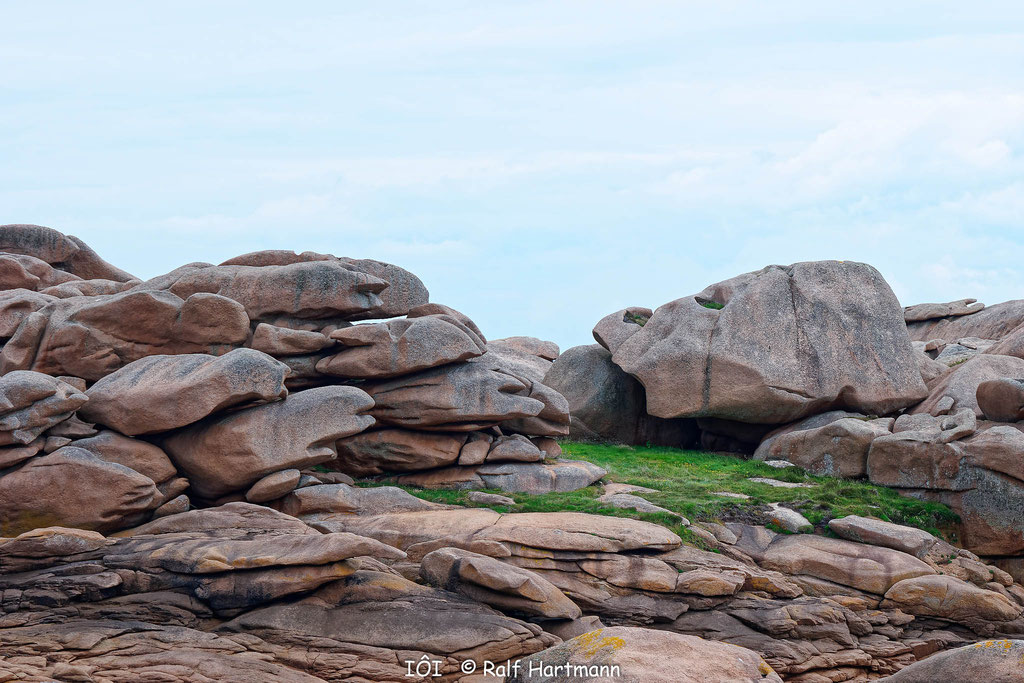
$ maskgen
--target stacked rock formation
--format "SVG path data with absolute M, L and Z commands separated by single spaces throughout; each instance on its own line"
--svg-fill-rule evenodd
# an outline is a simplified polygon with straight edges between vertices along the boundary
M 882 277 L 868 265 L 846 262 L 815 262 L 765 268 L 710 286 L 698 294 L 667 303 L 655 311 L 634 306 L 607 316 L 593 329 L 600 346 L 570 348 L 557 359 L 544 381 L 567 397 L 572 415 L 572 437 L 686 447 L 698 440 L 702 448 L 752 454 L 756 459 L 788 461 L 818 475 L 865 478 L 916 497 L 946 503 L 962 516 L 961 539 L 969 550 L 988 557 L 1024 577 L 1024 425 L 1024 302 L 1014 301 L 987 307 L 971 299 L 901 308 Z
M 219 265 L 193 263 L 144 283 L 106 263 L 76 239 L 36 225 L 0 226 L 0 263 L 6 289 L 0 292 L 2 431 L 0 449 L 0 525 L 6 535 L 20 533 L 49 523 L 109 532 L 197 504 L 245 500 L 267 502 L 319 481 L 301 471 L 318 465 L 353 475 L 401 475 L 428 486 L 485 486 L 539 492 L 589 485 L 604 473 L 590 464 L 560 461 L 555 437 L 568 433 L 567 401 L 540 382 L 558 347 L 523 337 L 488 343 L 473 322 L 450 307 L 429 303 L 427 290 L 413 274 L 390 264 L 318 254 L 271 251 L 243 255 Z
M 956 646 L 1024 633 L 1024 588 L 1007 570 L 919 530 L 854 516 L 830 521 L 831 536 L 782 534 L 744 523 L 691 525 L 706 549 L 686 545 L 675 532 L 650 522 L 569 512 L 521 513 L 433 504 L 383 483 L 544 493 L 590 486 L 605 474 L 591 463 L 562 460 L 556 437 L 568 435 L 632 442 L 723 445 L 789 459 L 809 469 L 874 480 L 967 509 L 995 493 L 1012 502 L 1001 477 L 1018 478 L 1017 428 L 989 422 L 1019 417 L 1023 404 L 1014 368 L 972 329 L 957 338 L 958 346 L 979 352 L 960 364 L 940 360 L 943 344 L 912 346 L 896 301 L 874 269 L 860 264 L 799 264 L 742 276 L 657 310 L 629 309 L 609 316 L 594 329 L 601 346 L 569 350 L 527 336 L 488 341 L 470 318 L 429 299 L 421 281 L 396 265 L 307 252 L 260 251 L 217 264 L 192 264 L 144 282 L 105 262 L 80 240 L 40 226 L 0 226 L 0 596 L 0 680 L 203 683 L 211 681 L 507 681 L 597 680 L 803 682 L 869 680 L 897 672 L 906 681 L 934 675 L 928 656 L 941 652 L 943 666 L 1011 671 Z M 602 502 L 658 512 L 634 487 L 608 484 Z M 972 527 L 971 544 L 983 550 L 1014 548 L 1004 527 Z M 468 499 L 503 509 L 514 500 L 476 492 Z

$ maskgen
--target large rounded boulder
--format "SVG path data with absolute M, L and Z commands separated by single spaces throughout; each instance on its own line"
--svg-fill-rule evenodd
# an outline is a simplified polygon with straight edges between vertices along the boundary
M 661 306 L 614 350 L 612 361 L 645 385 L 648 413 L 660 417 L 715 417 L 754 423 L 783 423 L 838 407 L 870 414 L 887 414 L 914 404 L 927 395 L 907 332 L 900 303 L 878 271 L 865 263 L 822 261 L 768 267 L 709 287 L 696 296 L 685 297 Z

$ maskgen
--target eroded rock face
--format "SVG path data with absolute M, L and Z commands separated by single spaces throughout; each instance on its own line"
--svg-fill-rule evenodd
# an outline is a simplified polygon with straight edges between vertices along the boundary
M 780 429 L 768 435 L 761 443 L 753 455 L 756 460 L 784 460 L 815 474 L 850 478 L 866 476 L 869 449 L 874 439 L 890 433 L 894 420 L 887 418 L 870 420 L 865 417 L 840 411 L 831 411 Z
M 336 330 L 329 336 L 343 348 L 337 353 L 318 362 L 317 370 L 324 374 L 342 377 L 365 379 L 387 378 L 411 373 L 483 355 L 487 349 L 486 344 L 469 328 L 451 316 L 434 315 L 410 319 L 398 319 L 382 323 L 364 324 Z
M 34 312 L 24 316 L 0 354 L 0 368 L 5 372 L 30 369 L 52 375 L 70 375 L 92 381 L 98 380 L 129 363 L 151 355 L 164 354 L 224 352 L 244 342 L 249 335 L 249 320 L 242 305 L 223 296 L 201 293 L 183 299 L 169 292 L 131 290 L 113 295 L 53 299 Z
M 430 585 L 463 594 L 477 602 L 487 604 L 507 613 L 551 619 L 575 619 L 582 616 L 581 610 L 551 583 L 529 570 L 513 566 L 480 554 L 457 548 L 443 548 L 431 552 L 424 556 L 420 564 L 420 574 Z
M 823 261 L 770 267 L 709 288 L 697 296 L 680 299 L 660 307 L 647 322 L 618 346 L 611 359 L 645 386 L 648 412 L 662 418 L 709 416 L 748 422 L 773 423 L 787 422 L 832 408 L 846 408 L 870 414 L 886 414 L 915 403 L 926 395 L 896 298 L 876 270 L 862 263 Z
M 493 488 L 508 492 L 519 492 L 537 494 L 573 491 L 593 484 L 605 475 L 607 471 L 587 461 L 557 460 L 552 462 L 497 462 L 474 466 L 457 466 L 403 475 L 398 478 L 399 483 L 427 488 L 473 489 L 478 488 Z
M 72 417 L 73 413 L 87 402 L 87 396 L 74 386 L 57 378 L 40 373 L 25 371 L 14 371 L 0 377 L 0 446 L 25 445 L 35 441 L 43 432 Z M 7 459 L 6 467 L 14 463 Z
M 537 416 L 544 408 L 543 401 L 524 395 L 530 388 L 518 378 L 487 365 L 472 363 L 466 363 L 447 367 L 435 368 L 390 380 L 365 383 L 361 386 L 376 402 L 372 414 L 381 423 L 400 427 L 433 431 L 472 431 L 496 425 L 504 420 Z
M 158 494 L 153 480 L 123 465 L 101 459 L 87 450 L 69 446 L 47 455 L 37 456 L 18 469 L 0 477 L 0 533 L 6 537 L 49 526 L 62 526 L 103 531 L 115 530 L 142 520 L 141 514 L 154 507 L 153 503 Z
M 915 413 L 923 413 L 940 414 L 939 404 L 946 396 L 953 400 L 952 407 L 947 409 L 950 413 L 969 408 L 979 417 L 983 417 L 983 413 L 978 403 L 977 394 L 980 385 L 986 381 L 1014 377 L 1024 377 L 1024 359 L 1007 356 L 980 354 L 953 368 L 951 372 L 932 385 L 929 396 L 911 410 Z
M 967 298 L 945 303 L 927 303 L 904 307 L 904 318 L 907 323 L 974 314 L 984 309 L 985 305 L 972 298 Z
M 766 682 L 781 683 L 781 679 L 759 655 L 745 648 L 663 631 L 631 627 L 611 627 L 590 632 L 522 660 L 518 673 L 507 680 L 516 683 L 556 683 L 572 681 L 590 682 L 609 681 L 617 678 L 648 681 L 652 683 L 694 683 L 716 680 L 757 683 Z M 581 675 L 575 673 L 580 666 Z
M 0 225 L 0 251 L 31 256 L 46 262 L 58 269 L 85 280 L 102 279 L 124 282 L 135 279 L 129 274 L 105 262 L 89 247 L 79 239 L 73 236 L 67 236 L 51 228 L 36 225 L 20 224 Z
M 967 337 L 975 337 L 983 339 L 1001 339 L 1020 326 L 1024 324 L 1024 298 L 992 305 L 969 315 L 937 318 L 916 322 L 908 322 L 907 327 L 912 339 L 922 341 L 935 339 L 954 340 Z
M 373 424 L 373 418 L 365 414 L 374 404 L 366 393 L 354 387 L 330 386 L 293 393 L 284 400 L 213 417 L 182 430 L 164 440 L 164 447 L 175 463 L 192 482 L 192 489 L 198 496 L 211 500 L 236 491 L 243 491 L 263 477 L 277 471 L 311 466 L 337 458 L 335 441 L 362 431 Z
M 917 662 L 898 672 L 888 679 L 894 683 L 933 683 L 940 680 L 986 681 L 992 683 L 1011 683 L 1024 679 L 1024 640 L 999 639 L 982 641 L 936 654 L 925 660 Z
M 199 293 L 219 294 L 241 304 L 251 320 L 271 322 L 278 316 L 291 316 L 302 319 L 315 319 L 358 315 L 377 308 L 382 304 L 378 294 L 388 286 L 386 282 L 367 273 L 351 269 L 336 261 L 325 260 L 293 263 L 286 265 L 249 266 L 239 265 L 216 266 L 201 264 L 182 267 L 171 273 L 139 285 L 137 289 L 165 289 L 183 298 Z
M 161 355 L 151 356 L 133 362 L 100 380 L 87 391 L 90 401 L 86 409 L 79 412 L 83 418 L 111 427 L 127 435 L 149 434 L 167 431 L 194 423 L 212 414 L 240 404 L 272 401 L 288 395 L 283 383 L 289 369 L 286 365 L 261 352 L 249 349 L 237 349 L 219 357 L 201 354 Z

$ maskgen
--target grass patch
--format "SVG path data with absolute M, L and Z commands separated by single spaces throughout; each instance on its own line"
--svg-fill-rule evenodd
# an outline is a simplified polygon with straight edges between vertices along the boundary
M 954 542 L 957 515 L 945 505 L 903 497 L 891 489 L 860 481 L 808 475 L 798 467 L 775 469 L 760 462 L 724 455 L 660 447 L 638 447 L 569 442 L 561 442 L 565 457 L 593 462 L 607 470 L 606 481 L 625 483 L 657 489 L 656 493 L 641 494 L 650 502 L 682 515 L 693 521 L 727 521 L 755 516 L 765 504 L 779 502 L 799 511 L 821 531 L 829 519 L 853 514 L 873 517 L 921 529 Z M 516 500 L 515 506 L 488 506 L 500 512 L 543 512 L 572 511 L 645 520 L 666 526 L 692 544 L 701 545 L 700 540 L 669 515 L 645 513 L 615 508 L 597 500 L 601 487 L 593 486 L 578 491 L 539 495 L 502 493 Z M 427 490 L 403 486 L 409 492 L 423 499 L 441 503 L 484 507 L 468 500 L 466 491 Z M 812 488 L 780 488 L 749 481 L 749 477 L 765 477 L 783 481 L 815 484 Z M 716 490 L 750 495 L 749 501 L 713 495 Z
M 625 322 L 630 322 L 638 325 L 643 326 L 649 321 L 650 317 L 638 314 L 628 312 L 624 315 L 623 320 Z

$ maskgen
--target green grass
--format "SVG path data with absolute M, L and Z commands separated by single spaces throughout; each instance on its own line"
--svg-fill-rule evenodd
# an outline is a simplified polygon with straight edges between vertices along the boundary
M 692 521 L 725 521 L 755 518 L 766 503 L 781 502 L 798 510 L 821 531 L 829 519 L 852 514 L 873 517 L 922 529 L 951 540 L 956 516 L 947 506 L 903 497 L 891 489 L 859 481 L 810 476 L 798 468 L 776 469 L 758 462 L 725 455 L 658 447 L 639 447 L 563 442 L 564 457 L 591 461 L 607 470 L 606 481 L 626 483 L 657 489 L 657 493 L 640 494 L 650 502 L 683 515 Z M 690 541 L 696 538 L 669 515 L 640 513 L 612 507 L 596 500 L 602 491 L 598 485 L 571 492 L 539 495 L 507 494 L 517 502 L 515 506 L 487 506 L 502 512 L 536 512 L 573 511 L 633 518 L 663 524 Z M 430 490 L 402 487 L 419 497 L 436 502 L 483 507 L 469 501 L 465 491 Z M 749 481 L 749 477 L 766 477 L 783 481 L 812 483 L 814 488 L 781 488 Z M 739 500 L 713 495 L 716 490 L 747 494 L 750 500 Z

